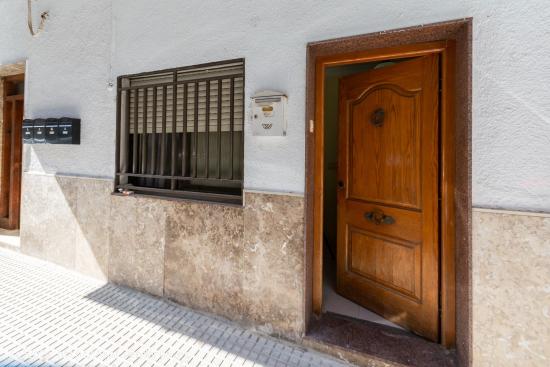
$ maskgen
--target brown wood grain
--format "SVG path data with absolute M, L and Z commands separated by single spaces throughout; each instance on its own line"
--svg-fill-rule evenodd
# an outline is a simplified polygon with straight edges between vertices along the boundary
M 3 142 L 1 155 L 2 163 L 2 172 L 0 172 L 0 179 L 2 183 L 0 191 L 0 228 L 11 229 L 18 229 L 20 222 L 21 188 L 22 160 L 22 138 L 21 134 L 24 111 L 24 96 L 20 94 L 15 94 L 17 89 L 16 85 L 24 81 L 24 75 L 14 75 L 3 79 L 4 86 L 3 105 L 3 136 L 1 137 Z
M 439 54 L 432 54 L 380 69 L 376 69 L 342 78 L 340 82 L 339 154 L 338 179 L 345 184 L 338 194 L 337 291 L 344 296 L 418 334 L 435 341 L 439 340 L 439 244 L 438 189 L 439 169 L 438 146 L 439 110 Z M 364 216 L 375 211 L 393 217 L 393 223 L 375 223 Z M 379 109 L 386 111 L 381 125 L 372 124 L 372 114 Z M 374 260 L 367 258 L 374 255 Z
M 1 184 L 0 189 L 0 218 L 5 218 L 6 224 L 2 225 L 1 221 L 0 226 L 4 227 L 7 226 L 7 219 L 9 215 L 9 203 L 10 163 L 11 141 L 12 143 L 11 134 L 11 112 L 12 110 L 10 102 L 6 102 L 6 96 L 10 91 L 10 83 L 5 82 L 2 78 L 0 81 L 4 84 L 3 106 L 2 117 L 3 115 L 2 122 L 3 124 L 1 140 L 2 138 L 2 149 L 1 154 L 2 163 L 0 175 Z
M 471 59 L 472 18 L 467 18 L 438 23 L 314 42 L 308 44 L 307 50 L 306 121 L 305 131 L 306 143 L 305 232 L 306 244 L 306 288 L 305 297 L 306 329 L 312 320 L 311 315 L 321 313 L 323 277 L 319 271 L 322 267 L 323 250 L 322 237 L 313 235 L 323 224 L 322 218 L 316 210 L 323 208 L 323 194 L 314 184 L 324 175 L 323 168 L 316 163 L 325 150 L 318 133 L 324 129 L 322 92 L 326 67 L 364 63 L 373 61 L 415 57 L 434 53 L 441 55 L 441 103 L 440 190 L 441 234 L 440 238 L 441 256 L 441 343 L 448 347 L 456 347 L 460 365 L 470 365 L 472 329 L 471 312 L 471 158 Z M 309 120 L 314 120 L 315 130 L 310 130 Z
M 456 186 L 455 173 L 457 165 L 456 158 L 456 124 L 455 120 L 456 106 L 456 82 L 455 78 L 456 70 L 456 41 L 448 41 L 446 51 L 442 53 L 441 106 L 441 146 L 440 195 L 442 204 L 440 209 L 441 247 L 441 268 L 445 271 L 441 271 L 441 343 L 448 347 L 454 346 L 456 342 L 456 247 L 455 241 L 456 231 L 456 216 L 455 193 Z

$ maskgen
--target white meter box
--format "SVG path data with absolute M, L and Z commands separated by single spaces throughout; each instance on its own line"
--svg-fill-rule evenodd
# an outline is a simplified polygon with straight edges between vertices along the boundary
M 287 104 L 287 98 L 283 93 L 272 91 L 263 91 L 255 94 L 252 98 L 252 129 L 253 135 L 262 136 L 285 136 L 287 128 L 287 118 L 286 114 Z

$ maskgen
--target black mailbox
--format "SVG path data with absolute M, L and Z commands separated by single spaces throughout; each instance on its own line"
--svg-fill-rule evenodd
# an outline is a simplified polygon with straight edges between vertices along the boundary
M 80 119 L 67 118 L 65 117 L 58 120 L 58 137 L 57 144 L 80 144 Z
M 42 119 L 35 119 L 34 122 L 34 130 L 33 139 L 35 144 L 41 144 L 45 143 L 45 124 L 46 120 Z
M 34 133 L 34 122 L 33 120 L 25 119 L 23 122 L 22 127 L 22 131 L 23 143 L 28 144 L 33 144 L 34 142 L 34 137 L 33 139 Z
M 58 142 L 58 119 L 51 118 L 47 118 L 45 122 L 45 139 L 46 143 L 51 144 L 57 144 Z

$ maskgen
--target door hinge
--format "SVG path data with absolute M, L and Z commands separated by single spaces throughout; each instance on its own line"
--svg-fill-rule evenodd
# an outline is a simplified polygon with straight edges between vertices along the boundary
M 314 120 L 309 120 L 309 132 L 312 133 L 314 132 Z

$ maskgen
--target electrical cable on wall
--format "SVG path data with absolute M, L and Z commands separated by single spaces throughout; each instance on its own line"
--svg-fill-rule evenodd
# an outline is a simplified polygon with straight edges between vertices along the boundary
M 28 0 L 28 25 L 31 35 L 34 36 L 40 33 L 44 28 L 45 22 L 49 15 L 49 12 L 47 11 L 42 12 L 41 16 L 41 20 L 37 31 L 35 33 L 32 20 L 32 3 L 31 5 L 32 0 Z

